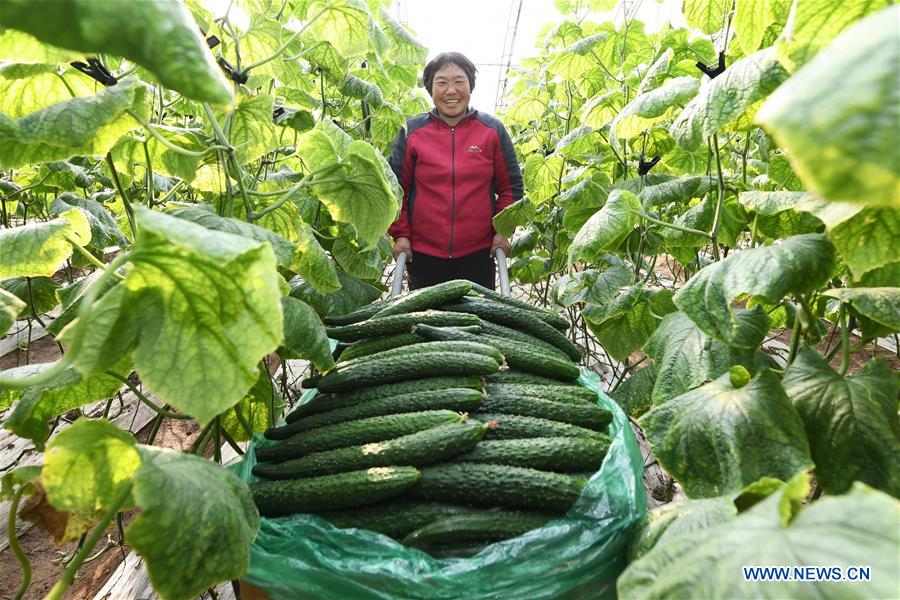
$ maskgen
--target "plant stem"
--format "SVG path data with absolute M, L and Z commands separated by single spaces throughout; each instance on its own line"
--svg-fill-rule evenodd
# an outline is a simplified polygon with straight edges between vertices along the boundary
M 7 536 L 9 545 L 16 557 L 22 569 L 22 580 L 18 591 L 14 600 L 21 600 L 24 596 L 30 586 L 31 582 L 32 572 L 30 562 L 27 557 L 17 539 L 15 525 L 19 503 L 22 496 L 27 486 L 22 484 L 16 491 L 12 499 L 9 509 L 7 527 Z
M 74 582 L 77 572 L 105 531 L 107 527 L 131 493 L 132 483 L 128 482 L 113 501 L 101 519 L 85 540 L 81 548 L 69 564 L 62 577 L 54 586 L 44 600 L 58 600 L 62 598 L 64 593 Z
M 80 254 L 89 262 L 98 269 L 105 269 L 107 265 L 98 259 L 76 242 L 71 239 L 67 238 L 74 250 Z M 125 279 L 124 277 L 117 273 L 113 273 L 113 277 L 121 281 Z
M 847 320 L 847 316 L 845 304 L 842 301 L 839 316 L 839 320 L 841 328 L 841 344 L 842 358 L 839 373 L 841 377 L 845 376 L 849 368 L 850 362 L 850 333 Z
M 202 158 L 215 151 L 220 150 L 227 150 L 231 147 L 227 145 L 211 145 L 202 151 L 191 151 L 176 145 L 166 139 L 156 131 L 155 127 L 142 118 L 140 115 L 129 109 L 125 111 L 139 123 L 155 138 L 168 149 L 185 156 L 198 158 Z
M 711 234 L 706 232 L 681 226 L 656 219 L 640 211 L 628 208 L 627 211 L 652 223 L 665 227 L 691 234 L 700 236 L 709 239 L 711 238 Z
M 135 395 L 138 399 L 158 414 L 166 418 L 179 419 L 183 420 L 193 418 L 188 415 L 183 414 L 173 413 L 157 406 L 146 397 L 130 380 L 111 370 L 106 370 L 106 374 L 124 383 Z
M 136 238 L 137 230 L 132 207 L 123 187 L 121 183 L 110 152 L 106 153 L 106 162 L 111 172 L 114 184 L 119 194 L 122 198 L 123 204 L 130 226 L 132 233 L 132 239 Z
M 721 212 L 724 199 L 724 183 L 722 171 L 720 153 L 717 135 L 713 133 L 713 143 L 715 151 L 718 184 L 717 199 L 712 228 L 710 237 L 715 261 L 721 260 L 717 237 L 721 221 Z

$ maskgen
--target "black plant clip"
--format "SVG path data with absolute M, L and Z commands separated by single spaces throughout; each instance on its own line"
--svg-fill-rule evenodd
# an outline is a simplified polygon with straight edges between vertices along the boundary
M 725 61 L 725 52 L 719 52 L 718 65 L 715 67 L 709 67 L 704 63 L 699 61 L 695 63 L 698 69 L 708 76 L 712 80 L 726 70 Z
M 645 175 L 660 161 L 661 157 L 659 155 L 655 155 L 651 160 L 647 161 L 640 159 L 638 169 L 638 175 L 641 176 Z
M 232 81 L 239 84 L 245 84 L 248 80 L 247 73 L 239 72 L 222 57 L 218 57 L 217 62 L 223 70 L 228 78 Z
M 276 119 L 285 113 L 285 109 L 282 105 L 273 109 L 273 120 Z
M 206 38 L 206 42 L 209 48 L 212 49 L 219 45 L 221 43 L 218 37 L 214 35 L 212 35 Z
M 89 57 L 86 64 L 79 61 L 75 61 L 69 64 L 79 71 L 89 76 L 107 87 L 115 85 L 118 81 L 100 62 L 96 57 Z

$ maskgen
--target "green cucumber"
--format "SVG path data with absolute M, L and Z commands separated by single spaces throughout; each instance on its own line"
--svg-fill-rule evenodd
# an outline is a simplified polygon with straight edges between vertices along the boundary
M 503 413 L 535 417 L 568 423 L 597 431 L 605 432 L 612 419 L 611 412 L 596 405 L 575 405 L 527 397 L 513 398 L 503 398 L 485 398 L 481 404 L 480 412 L 493 413 Z
M 422 337 L 410 332 L 405 332 L 386 336 L 370 338 L 351 344 L 340 356 L 341 360 L 347 361 L 358 358 L 382 352 L 386 350 L 417 344 L 426 341 Z
M 483 463 L 527 467 L 549 471 L 586 471 L 599 469 L 611 442 L 584 438 L 552 437 L 535 437 L 537 438 L 497 440 L 481 442 L 470 451 L 456 458 L 458 462 Z
M 465 352 L 487 356 L 502 364 L 504 360 L 502 353 L 494 347 L 483 342 L 451 341 L 428 341 L 412 346 L 405 346 L 358 358 L 351 361 L 344 361 L 337 363 L 336 368 L 338 372 L 370 360 L 378 360 L 427 352 Z
M 537 317 L 559 330 L 565 331 L 571 326 L 567 319 L 552 311 L 544 308 L 534 306 L 530 304 L 512 297 L 503 295 L 476 283 L 472 283 L 472 292 L 480 295 L 489 300 L 527 311 L 535 313 Z
M 442 463 L 422 469 L 420 481 L 407 491 L 410 497 L 441 502 L 461 502 L 476 506 L 499 506 L 513 509 L 567 511 L 578 498 L 584 486 L 584 482 L 566 475 L 519 467 L 469 463 Z
M 447 410 L 437 410 L 372 417 L 319 428 L 311 431 L 299 433 L 277 444 L 256 449 L 256 456 L 259 461 L 282 461 L 300 457 L 306 454 L 360 444 L 387 440 L 446 424 L 462 421 L 464 417 L 459 413 Z
M 320 392 L 329 393 L 345 392 L 350 390 L 426 376 L 453 375 L 485 375 L 499 370 L 500 364 L 492 358 L 478 354 L 458 352 L 424 352 L 405 356 L 399 356 L 366 361 L 343 370 L 334 370 L 326 375 L 318 382 L 317 387 Z
M 352 324 L 363 321 L 370 318 L 379 311 L 388 306 L 397 299 L 395 298 L 386 298 L 388 299 L 377 300 L 371 303 L 349 313 L 342 315 L 329 315 L 324 317 L 323 321 L 326 325 L 333 326 L 340 326 Z
M 480 325 L 480 320 L 477 315 L 447 311 L 428 310 L 424 311 L 400 314 L 376 319 L 371 319 L 350 325 L 331 327 L 326 327 L 326 332 L 329 338 L 344 341 L 355 341 L 373 337 L 385 336 L 404 332 L 409 330 L 411 326 L 417 323 L 426 323 L 438 326 L 465 326 Z
M 486 383 L 514 383 L 533 384 L 547 386 L 566 386 L 571 384 L 560 380 L 541 376 L 517 370 L 511 368 L 507 370 L 491 374 L 484 378 Z
M 446 460 L 471 450 L 483 436 L 488 425 L 475 421 L 466 421 L 443 425 L 392 439 L 320 452 L 279 463 L 258 463 L 253 470 L 253 475 L 269 479 L 291 479 L 358 470 L 365 468 L 395 465 L 423 466 Z
M 446 516 L 414 531 L 406 536 L 401 542 L 406 545 L 427 550 L 432 547 L 477 542 L 492 543 L 515 537 L 542 526 L 557 517 L 552 514 L 537 512 L 491 511 L 468 514 Z
M 452 280 L 414 291 L 401 297 L 375 314 L 373 318 L 377 319 L 389 316 L 432 309 L 465 296 L 472 288 L 471 282 L 464 280 Z
M 463 514 L 469 514 L 483 510 L 460 505 L 416 501 L 399 498 L 374 505 L 351 510 L 322 513 L 319 516 L 338 528 L 355 528 L 375 531 L 396 539 L 401 539 L 410 533 L 433 522 L 444 517 Z
M 459 303 L 444 305 L 441 309 L 456 313 L 468 313 L 530 334 L 556 347 L 576 362 L 581 360 L 581 351 L 561 332 L 539 318 L 534 313 L 511 306 L 485 300 L 466 297 Z
M 481 378 L 472 376 L 445 376 L 441 377 L 428 377 L 374 386 L 336 394 L 315 394 L 306 402 L 295 407 L 293 411 L 285 417 L 286 422 L 290 424 L 304 416 L 321 413 L 370 400 L 381 399 L 414 392 L 437 390 L 444 390 L 452 388 L 469 388 L 480 391 L 482 387 Z
M 527 384 L 518 384 L 514 383 L 504 384 L 489 383 L 485 386 L 488 395 L 503 396 L 523 395 L 573 404 L 596 404 L 598 399 L 597 393 L 585 387 L 569 385 L 565 386 L 551 386 Z
M 416 483 L 420 477 L 420 471 L 407 465 L 373 468 L 345 473 L 296 480 L 266 481 L 248 484 L 255 504 L 262 516 L 278 516 L 300 513 L 320 512 L 328 510 L 337 510 L 370 504 L 396 496 Z
M 515 439 L 541 437 L 574 437 L 608 441 L 608 436 L 603 433 L 575 425 L 536 417 L 498 413 L 487 413 L 478 412 L 470 414 L 471 417 L 483 422 L 496 421 L 497 427 L 487 430 L 485 440 Z
M 482 319 L 481 332 L 491 336 L 507 338 L 533 346 L 541 350 L 549 352 L 568 360 L 569 358 L 562 350 L 530 334 L 501 325 Z
M 269 439 L 286 439 L 300 432 L 335 424 L 365 418 L 393 414 L 434 410 L 448 410 L 469 412 L 478 408 L 483 398 L 481 391 L 467 388 L 451 388 L 442 390 L 427 390 L 367 401 L 302 418 L 286 425 L 267 430 L 264 435 Z
M 505 338 L 483 335 L 474 335 L 449 328 L 437 327 L 425 324 L 417 324 L 414 328 L 415 333 L 432 340 L 447 340 L 478 341 L 489 344 L 497 348 L 503 355 L 511 368 L 529 372 L 570 382 L 576 379 L 580 374 L 579 368 L 567 359 L 549 354 L 529 345 Z

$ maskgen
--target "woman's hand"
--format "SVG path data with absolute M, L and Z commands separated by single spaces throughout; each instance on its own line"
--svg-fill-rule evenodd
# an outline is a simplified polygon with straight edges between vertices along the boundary
M 490 254 L 494 255 L 497 248 L 502 249 L 507 256 L 509 255 L 511 245 L 509 240 L 504 236 L 498 233 L 496 233 L 493 238 L 492 245 L 490 250 Z
M 392 252 L 395 261 L 401 252 L 405 252 L 407 255 L 407 261 L 412 263 L 413 257 L 409 238 L 404 237 L 400 237 L 395 240 Z

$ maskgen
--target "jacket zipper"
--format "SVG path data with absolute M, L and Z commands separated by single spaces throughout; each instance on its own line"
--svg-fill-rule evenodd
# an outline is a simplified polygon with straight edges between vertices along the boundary
M 452 259 L 453 242 L 455 219 L 455 128 L 451 126 L 451 188 L 452 192 L 451 197 L 451 222 L 449 248 L 448 257 Z

